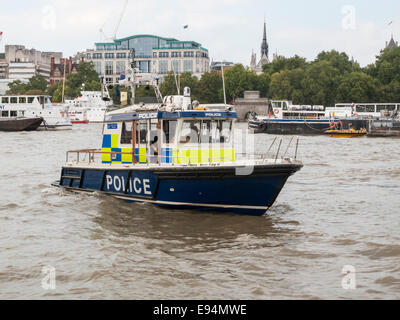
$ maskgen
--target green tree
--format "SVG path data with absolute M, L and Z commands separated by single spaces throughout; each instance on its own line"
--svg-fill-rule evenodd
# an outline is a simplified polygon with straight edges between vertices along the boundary
M 257 90 L 260 83 L 256 73 L 252 71 L 245 69 L 243 65 L 237 64 L 225 72 L 226 93 L 227 97 L 227 101 L 228 103 L 236 98 L 243 97 L 244 91 L 250 90 Z
M 383 85 L 388 85 L 394 80 L 400 82 L 400 47 L 396 47 L 390 50 L 385 48 L 377 58 L 376 63 L 376 68 L 375 75 Z
M 374 101 L 378 101 L 379 89 L 380 85 L 377 79 L 375 79 L 368 75 L 362 72 L 355 72 L 344 75 L 340 81 L 337 91 L 336 102 L 355 102 L 366 103 Z
M 93 66 L 93 62 L 81 62 L 78 68 L 78 72 L 74 74 L 71 74 L 67 77 L 66 84 L 69 88 L 67 96 L 71 98 L 75 98 L 80 95 L 82 87 L 84 86 L 85 90 L 90 91 L 97 91 L 101 90 L 101 83 L 98 75 Z
M 331 106 L 335 104 L 336 93 L 341 73 L 339 69 L 334 67 L 329 61 L 320 60 L 322 61 L 314 62 L 304 71 L 304 78 L 301 83 L 301 87 L 303 91 L 304 98 L 303 103 L 317 105 Z
M 28 84 L 24 83 L 23 84 L 20 80 L 16 80 L 8 84 L 9 89 L 7 92 L 7 94 L 24 94 L 28 89 Z
M 222 75 L 216 71 L 212 71 L 212 72 L 204 74 L 198 83 L 198 98 L 201 103 L 219 103 L 223 102 L 223 88 Z
M 308 64 L 305 58 L 303 58 L 297 55 L 293 56 L 295 57 L 288 58 L 281 56 L 276 57 L 272 62 L 263 66 L 263 72 L 270 75 L 271 77 L 274 73 L 278 73 L 285 70 L 304 69 L 306 68 Z
M 165 76 L 163 81 L 160 85 L 160 90 L 163 96 L 177 95 L 177 87 L 174 73 L 172 72 L 171 72 L 167 75 Z
M 398 103 L 400 100 L 400 82 L 396 80 L 393 80 L 390 84 L 381 86 L 381 97 L 380 102 L 387 103 Z
M 304 76 L 305 71 L 302 69 L 295 69 L 293 70 L 285 70 L 278 73 L 274 73 L 271 78 L 270 89 L 270 97 L 276 100 L 292 100 L 296 103 L 303 103 L 304 99 L 302 92 L 302 83 Z
M 47 81 L 42 75 L 36 74 L 29 80 L 27 87 L 27 91 L 32 90 L 41 92 L 41 94 L 45 93 L 48 86 L 48 82 Z
M 318 63 L 324 61 L 328 62 L 330 66 L 338 70 L 342 74 L 353 72 L 357 72 L 361 71 L 359 64 L 355 62 L 350 60 L 348 55 L 342 51 L 341 53 L 335 50 L 329 51 L 323 51 L 319 53 L 317 57 L 313 63 Z

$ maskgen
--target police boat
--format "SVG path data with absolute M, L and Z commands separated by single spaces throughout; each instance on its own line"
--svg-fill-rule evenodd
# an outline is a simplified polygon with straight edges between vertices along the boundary
M 107 113 L 105 117 L 101 149 L 79 150 L 67 151 L 66 164 L 62 167 L 60 180 L 55 184 L 64 189 L 77 192 L 96 192 L 131 202 L 147 203 L 168 208 L 234 213 L 249 215 L 264 215 L 274 203 L 289 177 L 302 168 L 303 164 L 295 158 L 261 155 L 244 157 L 235 152 L 235 126 L 238 115 L 231 106 L 200 106 L 197 101 L 191 101 L 190 88 L 185 88 L 183 95 L 167 96 L 158 104 L 150 105 L 134 105 Z

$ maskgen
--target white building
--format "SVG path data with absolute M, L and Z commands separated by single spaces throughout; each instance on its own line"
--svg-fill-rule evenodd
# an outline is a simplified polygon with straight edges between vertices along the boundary
M 62 57 L 62 53 L 58 52 L 43 52 L 32 49 L 27 49 L 23 46 L 19 45 L 5 45 L 5 59 L 8 66 L 8 78 L 12 80 L 28 80 L 36 74 L 44 76 L 46 80 L 50 81 L 51 59 L 53 57 L 59 61 Z
M 126 70 L 130 59 L 130 51 L 134 49 L 137 66 L 142 74 L 152 74 L 162 80 L 165 75 L 172 71 L 176 73 L 190 72 L 200 79 L 202 75 L 210 70 L 210 63 L 208 50 L 202 47 L 199 43 L 192 41 L 180 41 L 170 38 L 166 38 L 150 35 L 137 35 L 116 40 L 111 43 L 95 43 L 95 49 L 90 49 L 83 53 L 78 54 L 76 59 L 84 58 L 85 61 L 92 61 L 97 72 L 100 76 L 104 76 L 106 83 L 113 84 L 117 84 L 121 73 Z

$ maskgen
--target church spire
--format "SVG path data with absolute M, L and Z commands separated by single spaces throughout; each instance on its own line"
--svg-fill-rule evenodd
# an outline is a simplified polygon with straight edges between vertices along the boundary
M 261 57 L 265 56 L 268 57 L 268 53 L 269 49 L 267 41 L 266 25 L 266 21 L 264 18 L 264 30 L 263 39 L 261 47 Z

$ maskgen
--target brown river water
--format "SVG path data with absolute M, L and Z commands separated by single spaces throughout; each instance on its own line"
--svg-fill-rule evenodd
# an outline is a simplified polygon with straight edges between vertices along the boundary
M 300 137 L 299 156 L 306 167 L 289 179 L 273 208 L 264 217 L 252 217 L 160 209 L 150 205 L 132 204 L 99 195 L 77 195 L 52 187 L 51 182 L 58 181 L 67 150 L 100 147 L 102 124 L 75 126 L 71 132 L 0 133 L 0 299 L 297 299 L 400 299 L 400 139 L 376 138 L 336 139 L 324 136 Z M 258 151 L 266 150 L 275 136 L 256 135 L 256 142 Z M 352 272 L 346 275 L 342 272 L 344 268 Z

